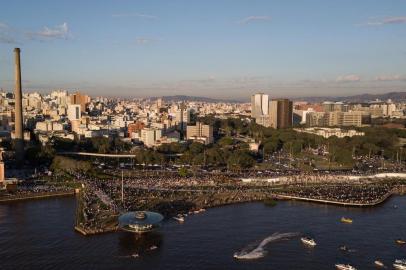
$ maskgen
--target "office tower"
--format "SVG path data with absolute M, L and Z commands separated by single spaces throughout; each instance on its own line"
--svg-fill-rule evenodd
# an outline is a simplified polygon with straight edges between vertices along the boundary
M 269 114 L 270 126 L 276 129 L 280 129 L 292 127 L 293 119 L 293 102 L 287 99 L 276 99 L 278 100 L 273 100 L 269 102 Z
M 90 97 L 86 95 L 81 94 L 80 92 L 73 93 L 75 94 L 70 95 L 70 104 L 75 105 L 80 105 L 80 108 L 81 112 L 85 112 L 86 111 L 86 107 L 87 105 L 90 101 Z
M 180 140 L 183 140 L 184 138 L 184 132 L 186 125 L 185 126 L 185 122 L 186 124 L 190 122 L 190 111 L 183 102 L 180 105 L 180 109 L 176 114 L 176 120 L 179 125 L 180 129 Z
M 256 119 L 264 115 L 268 115 L 269 109 L 269 96 L 261 93 L 259 93 L 251 96 L 251 117 Z
M 15 141 L 16 157 L 17 163 L 21 164 L 24 160 L 24 146 L 23 127 L 23 123 L 22 100 L 22 94 L 21 75 L 20 52 L 20 48 L 14 48 L 15 60 L 15 93 L 14 91 L 15 99 Z

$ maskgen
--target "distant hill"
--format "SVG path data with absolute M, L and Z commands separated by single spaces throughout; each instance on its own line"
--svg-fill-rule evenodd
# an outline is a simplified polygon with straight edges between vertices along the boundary
M 328 101 L 359 102 L 368 102 L 378 100 L 386 101 L 386 100 L 390 99 L 397 102 L 406 101 L 406 92 L 388 92 L 390 93 L 376 94 L 362 94 L 350 96 L 325 96 L 309 97 L 291 98 L 292 100 L 299 101 L 318 102 Z M 205 102 L 216 103 L 220 102 L 229 103 L 240 103 L 249 102 L 249 99 L 244 101 L 235 99 L 219 99 L 204 97 L 195 96 L 179 95 L 175 95 L 171 96 L 165 96 L 161 97 L 164 101 L 169 102 L 169 101 L 176 102 L 184 101 L 193 102 Z M 160 97 L 152 97 L 151 100 L 155 100 Z
M 217 99 L 205 97 L 192 96 L 180 95 L 176 95 L 172 96 L 165 96 L 161 97 L 164 101 L 168 102 L 169 101 L 179 102 L 180 101 L 199 102 L 205 102 L 216 103 L 220 102 L 231 103 L 241 103 L 241 101 L 228 99 Z M 155 97 L 151 99 L 154 100 L 155 100 L 159 98 L 160 97 Z
M 296 98 L 293 100 L 302 100 L 310 102 L 334 101 L 353 102 L 366 102 L 378 100 L 386 101 L 386 100 L 390 99 L 393 101 L 406 101 L 406 92 L 388 92 L 390 93 L 378 94 L 363 94 L 350 96 L 334 97 L 330 96 L 318 97 L 310 97 Z

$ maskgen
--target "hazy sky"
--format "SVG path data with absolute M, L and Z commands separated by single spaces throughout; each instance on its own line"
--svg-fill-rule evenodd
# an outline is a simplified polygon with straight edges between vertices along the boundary
M 236 99 L 246 98 L 254 92 L 261 91 L 274 96 L 344 95 L 362 93 L 375 93 L 391 91 L 406 91 L 406 0 L 203 0 L 199 1 L 153 0 L 60 0 L 10 1 L 0 0 L 0 87 L 9 90 L 13 87 L 13 47 L 22 47 L 23 88 L 27 91 L 39 90 L 44 93 L 56 88 L 71 90 L 80 89 L 92 95 L 125 96 L 139 97 L 181 94 Z

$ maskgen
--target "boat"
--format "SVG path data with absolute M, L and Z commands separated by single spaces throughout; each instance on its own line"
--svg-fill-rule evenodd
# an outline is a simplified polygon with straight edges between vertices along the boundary
M 353 223 L 353 220 L 349 218 L 342 217 L 341 220 L 342 223 L 349 223 L 349 224 Z
M 344 246 L 341 246 L 338 248 L 342 251 L 348 251 L 348 250 L 347 246 L 343 245 Z
M 137 254 L 134 254 L 130 255 L 134 258 L 138 258 L 139 256 L 139 254 L 135 253 Z
M 336 269 L 343 270 L 356 270 L 356 268 L 348 264 L 337 264 L 335 265 Z
M 404 259 L 400 260 L 395 260 L 395 263 L 393 265 L 395 269 L 402 270 L 406 270 L 406 260 Z
M 303 243 L 309 246 L 313 247 L 317 245 L 315 241 L 313 241 L 315 240 L 308 237 L 302 237 L 301 239 L 302 243 Z
M 183 216 L 182 216 L 177 216 L 172 218 L 181 223 L 183 223 L 185 220 Z
M 158 248 L 158 247 L 154 245 L 150 247 L 149 250 L 154 250 Z
M 384 263 L 383 262 L 379 260 L 375 260 L 374 263 L 376 266 L 381 267 L 385 267 Z
M 406 241 L 401 239 L 397 239 L 396 242 L 397 244 L 402 245 L 406 244 Z

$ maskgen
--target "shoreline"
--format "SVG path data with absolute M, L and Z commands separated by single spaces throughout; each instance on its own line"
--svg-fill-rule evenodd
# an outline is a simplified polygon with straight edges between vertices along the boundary
M 75 195 L 75 191 L 74 189 L 70 191 L 60 191 L 48 192 L 40 193 L 36 194 L 36 193 L 20 195 L 17 195 L 3 198 L 2 196 L 0 199 L 0 203 L 4 203 L 20 201 L 31 200 L 44 199 L 58 197 L 67 196 L 71 196 Z
M 359 208 L 368 207 L 374 207 L 379 205 L 385 202 L 392 196 L 396 194 L 396 193 L 391 192 L 387 194 L 383 197 L 383 198 L 375 202 L 369 203 L 351 203 L 327 200 L 319 199 L 315 199 L 311 198 L 301 197 L 286 195 L 281 195 L 279 194 L 275 195 L 275 199 L 278 200 L 287 200 L 300 201 L 316 203 L 321 204 L 326 204 L 339 206 L 346 207 L 361 207 Z
M 402 179 L 406 179 L 406 173 L 386 172 L 387 173 L 382 173 L 359 175 L 348 175 L 336 174 L 338 175 L 332 174 L 316 174 L 318 173 L 301 175 L 300 174 L 296 175 L 283 175 L 275 177 L 261 177 L 261 176 L 245 178 L 238 178 L 241 182 L 245 183 L 260 182 L 264 182 L 271 183 L 275 184 L 288 182 L 299 177 L 306 177 L 301 181 L 314 181 L 314 180 L 318 181 L 320 177 L 324 177 L 324 181 L 328 179 L 337 179 L 345 181 L 345 180 L 350 181 L 356 181 L 366 179 L 370 180 L 379 179 L 386 179 L 391 178 Z
M 394 191 L 388 193 L 382 198 L 376 202 L 368 204 L 350 203 L 341 202 L 324 200 L 314 199 L 284 195 L 280 195 L 274 194 L 270 197 L 278 201 L 294 201 L 307 202 L 317 204 L 322 204 L 333 205 L 339 207 L 357 207 L 361 208 L 372 207 L 376 207 L 384 203 L 391 197 L 398 194 L 401 196 L 401 193 Z M 102 229 L 103 228 L 95 229 L 88 229 L 75 225 L 74 230 L 84 236 L 93 236 L 106 233 L 118 232 L 119 231 L 118 227 Z M 210 209 L 219 208 L 227 206 L 234 205 L 250 203 L 260 203 L 265 200 L 252 199 L 254 200 L 249 200 L 243 201 L 215 204 L 211 206 L 206 205 L 205 209 Z M 164 221 L 170 221 L 172 217 L 166 217 Z

